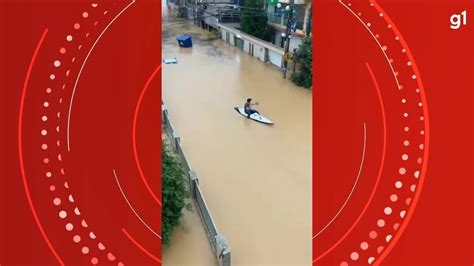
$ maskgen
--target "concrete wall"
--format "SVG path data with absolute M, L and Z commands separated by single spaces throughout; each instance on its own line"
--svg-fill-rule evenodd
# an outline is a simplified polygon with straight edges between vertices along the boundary
M 244 41 L 243 51 L 249 54 L 250 54 L 250 49 L 249 44 L 253 43 L 246 39 L 243 39 Z
M 234 35 L 232 32 L 229 32 L 229 37 L 230 35 L 229 39 L 229 43 L 233 46 L 235 46 L 235 42 Z
M 225 42 L 233 46 L 235 45 L 234 38 L 234 34 L 231 32 L 224 29 L 220 29 L 220 31 L 221 39 Z M 229 34 L 229 38 L 227 41 L 227 34 Z
M 250 46 L 248 45 L 253 45 L 253 56 L 264 62 L 268 62 L 278 67 L 281 67 L 284 53 L 283 49 L 272 44 L 252 36 L 250 36 L 238 30 L 227 25 L 219 24 L 221 35 L 222 40 L 226 41 L 226 34 L 229 33 L 230 37 L 229 43 L 235 47 L 234 36 L 238 35 L 244 42 L 243 51 L 251 55 Z M 266 54 L 268 54 L 268 58 L 266 58 Z M 269 57 L 271 53 L 271 58 Z
M 264 47 L 246 39 L 244 39 L 244 51 L 250 55 L 251 55 L 262 61 L 265 61 L 265 49 Z M 253 54 L 251 54 L 251 48 L 253 45 Z
M 219 233 L 219 232 L 204 198 L 204 196 L 200 188 L 198 177 L 196 173 L 191 167 L 189 162 L 187 159 L 181 144 L 181 140 L 175 131 L 169 118 L 168 111 L 162 100 L 162 124 L 164 131 L 171 143 L 173 148 L 185 169 L 188 173 L 191 194 L 196 204 L 196 209 L 201 218 L 202 223 L 210 241 L 211 247 L 215 254 L 220 266 L 231 266 L 231 250 L 223 235 Z
M 283 57 L 281 55 L 274 53 L 276 52 L 270 51 L 269 50 L 268 58 L 269 62 L 278 67 L 282 67 Z
M 292 52 L 293 52 L 294 49 L 297 49 L 302 42 L 302 38 L 301 37 L 293 36 L 292 37 L 290 41 L 290 47 L 289 51 Z
M 265 61 L 265 48 L 259 45 L 255 44 L 254 47 L 254 55 L 252 55 L 262 61 Z
M 221 41 L 222 39 L 225 43 L 226 41 L 226 35 L 227 31 L 222 29 L 221 29 L 220 33 Z

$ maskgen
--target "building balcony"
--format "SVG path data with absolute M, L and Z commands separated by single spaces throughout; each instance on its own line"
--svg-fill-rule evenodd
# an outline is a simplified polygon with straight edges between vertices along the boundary
M 282 24 L 283 26 L 282 17 L 282 16 L 275 14 L 268 14 L 268 22 L 274 23 L 277 24 Z
M 268 14 L 268 22 L 270 22 L 272 24 L 276 24 L 281 27 L 286 29 L 288 21 L 288 16 L 286 15 L 272 14 Z M 297 21 L 296 24 L 296 30 L 304 31 L 303 30 L 304 23 L 301 21 Z

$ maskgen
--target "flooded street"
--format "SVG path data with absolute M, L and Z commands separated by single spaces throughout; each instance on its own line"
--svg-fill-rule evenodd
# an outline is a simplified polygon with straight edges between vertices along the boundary
M 167 15 L 164 6 L 163 23 L 163 58 L 176 57 L 178 64 L 163 65 L 163 99 L 169 110 L 170 119 L 181 138 L 182 144 L 191 165 L 198 174 L 200 185 L 218 228 L 232 248 L 232 265 L 311 265 L 312 222 L 311 190 L 312 178 L 312 91 L 294 86 L 291 81 L 282 79 L 282 73 L 276 68 L 260 61 L 218 39 L 210 33 L 200 29 L 188 22 L 174 19 L 175 14 Z M 185 229 L 179 228 L 174 232 L 170 247 L 163 250 L 163 265 L 217 265 L 197 213 L 186 212 L 183 222 Z M 261 104 L 255 108 L 276 123 L 272 126 L 264 125 L 243 117 L 234 110 L 235 106 L 242 106 L 249 96 Z M 193 36 L 193 48 L 179 48 L 175 39 L 178 34 L 189 34 Z

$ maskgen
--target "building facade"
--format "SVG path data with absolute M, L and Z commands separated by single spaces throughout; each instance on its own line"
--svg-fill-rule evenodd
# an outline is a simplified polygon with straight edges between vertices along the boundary
M 304 38 L 310 34 L 312 30 L 311 26 L 312 20 L 312 4 L 310 0 L 295 0 L 293 7 L 294 11 L 293 19 L 296 24 L 295 30 L 290 38 L 290 47 L 289 51 L 291 52 L 299 46 Z M 267 8 L 268 20 L 268 24 L 275 30 L 271 42 L 275 45 L 284 48 L 287 36 L 284 35 L 287 27 L 288 17 L 288 13 L 284 11 L 289 4 L 289 0 L 281 0 L 279 5 L 269 5 Z

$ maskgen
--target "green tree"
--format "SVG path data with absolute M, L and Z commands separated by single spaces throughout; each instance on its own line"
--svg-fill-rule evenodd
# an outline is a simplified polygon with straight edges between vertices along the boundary
M 267 22 L 268 18 L 264 8 L 264 0 L 244 0 L 244 2 L 241 6 L 240 25 L 240 30 L 243 32 L 261 39 L 264 39 L 268 33 L 268 29 Z
M 186 6 L 186 1 L 184 0 L 176 0 L 175 2 L 175 6 L 176 4 L 178 8 L 177 11 L 177 18 L 187 18 L 188 12 Z
M 306 37 L 297 49 L 295 49 L 293 57 L 294 69 L 295 69 L 292 75 L 291 79 L 296 85 L 301 86 L 307 88 L 312 88 L 312 36 L 311 34 Z
M 190 209 L 190 205 L 185 202 L 187 197 L 189 199 L 188 183 L 186 180 L 186 176 L 179 160 L 173 156 L 166 143 L 162 141 L 162 199 L 163 203 L 162 210 L 162 240 L 163 244 L 169 246 L 172 232 L 180 223 L 180 220 L 183 215 L 184 209 Z

